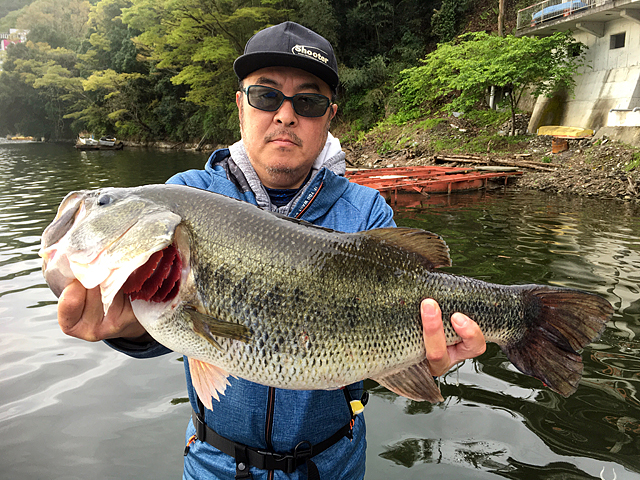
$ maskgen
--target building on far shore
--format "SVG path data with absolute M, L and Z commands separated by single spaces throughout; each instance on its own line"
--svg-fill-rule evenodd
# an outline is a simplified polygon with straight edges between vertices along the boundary
M 12 28 L 8 33 L 0 33 L 0 52 L 5 52 L 8 47 L 13 44 L 18 43 L 22 43 L 26 42 L 29 30 L 21 30 Z M 2 65 L 4 53 L 0 53 L 0 71 Z
M 595 131 L 597 136 L 607 135 L 640 146 L 640 0 L 544 0 L 519 11 L 516 36 L 547 36 L 559 31 L 571 31 L 575 39 L 587 45 L 586 59 L 591 68 L 585 68 L 575 77 L 576 87 L 573 96 L 559 94 L 552 98 L 537 98 L 528 130 L 534 134 L 539 126 L 556 125 L 589 128 Z

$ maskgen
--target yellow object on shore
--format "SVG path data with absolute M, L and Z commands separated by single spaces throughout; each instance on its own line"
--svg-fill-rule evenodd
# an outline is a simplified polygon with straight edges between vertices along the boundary
M 7 139 L 10 140 L 28 141 L 32 141 L 35 140 L 34 137 L 30 136 L 8 136 Z
M 592 136 L 594 133 L 594 131 L 590 129 L 578 127 L 558 126 L 542 126 L 538 128 L 537 135 L 544 135 L 560 137 L 573 138 L 582 138 Z

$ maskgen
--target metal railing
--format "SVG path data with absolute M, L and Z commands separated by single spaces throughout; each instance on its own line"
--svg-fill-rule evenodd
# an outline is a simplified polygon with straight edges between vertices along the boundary
M 579 11 L 583 11 L 592 7 L 606 3 L 606 0 L 545 0 L 534 5 L 525 8 L 518 11 L 517 18 L 517 29 L 519 29 L 536 26 L 546 21 L 561 17 L 565 17 Z

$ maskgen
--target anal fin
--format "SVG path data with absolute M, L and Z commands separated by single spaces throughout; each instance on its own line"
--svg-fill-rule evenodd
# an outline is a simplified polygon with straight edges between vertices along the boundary
M 229 374 L 223 369 L 202 361 L 188 357 L 188 362 L 192 383 L 196 391 L 198 396 L 206 408 L 212 409 L 212 397 L 219 401 L 219 395 L 223 395 L 229 382 L 227 378 Z
M 399 372 L 389 375 L 378 377 L 373 377 L 373 379 L 386 388 L 397 394 L 416 401 L 428 401 L 432 403 L 437 403 L 444 400 L 442 396 L 439 388 L 436 384 L 429 368 L 429 361 L 426 359 L 421 362 L 413 365 Z

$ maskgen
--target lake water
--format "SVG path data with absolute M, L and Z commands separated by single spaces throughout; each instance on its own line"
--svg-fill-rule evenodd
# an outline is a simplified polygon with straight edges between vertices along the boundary
M 454 265 L 449 271 L 499 283 L 539 283 L 579 288 L 605 296 L 615 307 L 615 315 L 601 339 L 584 350 L 585 374 L 577 393 L 566 400 L 514 369 L 494 344 L 478 359 L 466 362 L 443 379 L 444 403 L 436 405 L 409 401 L 368 382 L 372 397 L 366 411 L 368 426 L 367 479 L 476 479 L 493 478 L 528 479 L 640 479 L 640 332 L 640 210 L 625 203 L 542 194 L 510 188 L 506 191 L 438 197 L 396 210 L 398 224 L 424 228 L 441 234 L 449 244 Z M 72 146 L 1 142 L 0 147 L 0 425 L 0 479 L 97 479 L 181 478 L 184 431 L 189 415 L 182 365 L 177 355 L 137 361 L 115 352 L 101 343 L 92 344 L 62 335 L 56 320 L 56 300 L 45 284 L 40 271 L 39 236 L 54 215 L 61 198 L 70 190 L 106 186 L 129 186 L 162 182 L 175 172 L 203 166 L 207 154 L 142 150 L 78 152 Z

